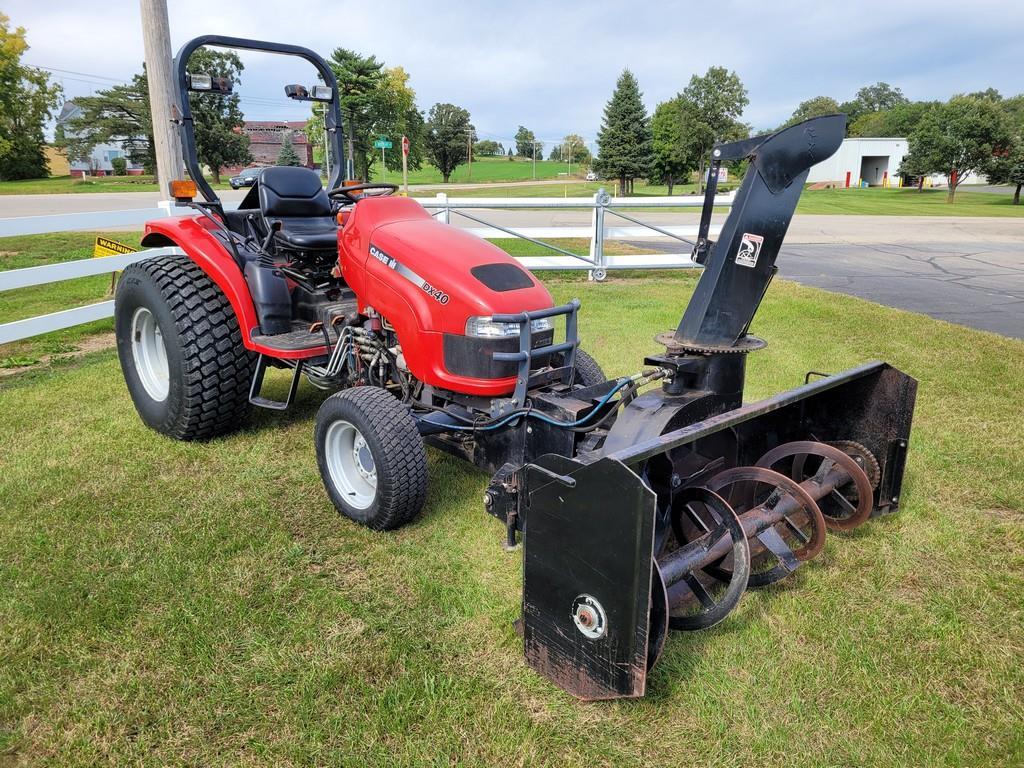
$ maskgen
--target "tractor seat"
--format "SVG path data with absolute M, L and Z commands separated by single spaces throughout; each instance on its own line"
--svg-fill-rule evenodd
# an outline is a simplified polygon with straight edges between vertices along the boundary
M 273 222 L 281 221 L 281 229 L 274 235 L 277 243 L 296 250 L 332 250 L 337 248 L 337 226 L 330 201 L 323 188 L 318 173 L 305 167 L 277 166 L 264 169 L 258 181 L 260 209 L 268 229 Z

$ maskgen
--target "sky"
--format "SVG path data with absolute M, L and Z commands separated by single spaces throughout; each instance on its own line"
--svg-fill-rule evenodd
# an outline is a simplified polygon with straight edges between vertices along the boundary
M 172 50 L 196 35 L 213 33 L 300 44 L 327 56 L 337 47 L 347 47 L 406 69 L 423 112 L 436 102 L 451 102 L 469 110 L 479 136 L 508 143 L 521 123 L 549 144 L 573 132 L 592 142 L 618 75 L 627 67 L 637 76 L 649 111 L 684 88 L 691 76 L 716 65 L 735 70 L 747 88 L 750 102 L 742 119 L 759 129 L 769 129 L 785 121 L 801 101 L 821 94 L 848 100 L 860 86 L 882 80 L 898 87 L 911 99 L 937 99 L 994 86 L 1007 96 L 1024 91 L 1020 57 L 1024 28 L 1024 3 L 1007 0 L 869 0 L 662 2 L 460 2 L 317 0 L 219 0 L 168 0 Z M 1 0 L 0 10 L 26 30 L 30 48 L 23 61 L 52 70 L 68 97 L 87 94 L 140 72 L 143 52 L 139 0 Z M 247 119 L 305 119 L 309 108 L 283 98 L 284 83 L 314 83 L 313 69 L 301 61 L 244 53 L 245 72 L 239 92 Z

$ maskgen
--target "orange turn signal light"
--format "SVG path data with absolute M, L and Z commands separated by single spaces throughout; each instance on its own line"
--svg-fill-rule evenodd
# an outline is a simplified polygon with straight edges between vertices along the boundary
M 179 201 L 190 201 L 197 195 L 197 188 L 195 182 L 191 180 L 172 180 L 170 183 L 170 191 L 172 196 Z

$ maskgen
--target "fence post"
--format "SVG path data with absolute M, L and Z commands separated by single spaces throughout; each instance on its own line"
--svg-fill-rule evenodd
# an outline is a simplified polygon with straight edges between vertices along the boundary
M 438 192 L 436 198 L 438 203 L 443 205 L 436 217 L 445 224 L 450 224 L 450 208 L 448 204 L 448 197 L 446 192 Z
M 604 244 L 605 226 L 604 228 L 605 208 L 609 201 L 609 197 L 603 186 L 594 196 L 594 203 L 592 219 L 592 232 L 590 248 L 590 257 L 595 266 L 588 273 L 588 280 L 600 282 L 606 280 L 607 272 L 605 265 Z

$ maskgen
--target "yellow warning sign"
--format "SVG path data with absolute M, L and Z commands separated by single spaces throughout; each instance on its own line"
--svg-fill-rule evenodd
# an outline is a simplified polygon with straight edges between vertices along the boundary
M 129 254 L 137 252 L 139 249 L 111 239 L 103 237 L 97 237 L 94 246 L 93 257 L 104 257 L 108 256 Z

